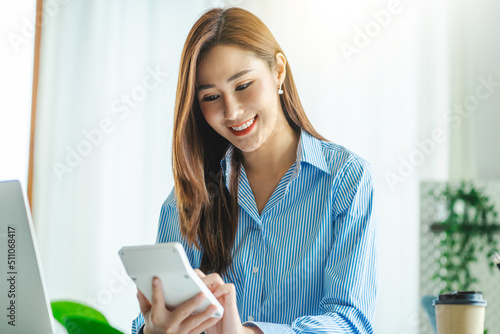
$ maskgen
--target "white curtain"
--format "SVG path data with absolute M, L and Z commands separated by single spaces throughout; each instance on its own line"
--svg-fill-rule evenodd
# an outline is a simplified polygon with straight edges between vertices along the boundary
M 124 274 L 117 252 L 122 245 L 154 243 L 160 206 L 173 185 L 170 162 L 174 97 L 180 53 L 189 29 L 204 10 L 214 6 L 235 5 L 251 10 L 268 25 L 288 57 L 306 111 L 313 124 L 322 135 L 367 159 L 374 168 L 378 198 L 379 225 L 380 286 L 375 323 L 376 333 L 418 333 L 419 320 L 418 263 L 418 192 L 420 179 L 443 179 L 449 176 L 450 136 L 449 127 L 443 116 L 450 107 L 450 37 L 461 32 L 449 30 L 449 6 L 446 2 L 414 1 L 331 2 L 327 1 L 131 1 L 73 1 L 60 2 L 43 30 L 35 157 L 34 214 L 49 294 L 52 299 L 68 298 L 82 301 L 100 309 L 117 328 L 129 333 L 131 321 L 139 312 L 133 284 Z

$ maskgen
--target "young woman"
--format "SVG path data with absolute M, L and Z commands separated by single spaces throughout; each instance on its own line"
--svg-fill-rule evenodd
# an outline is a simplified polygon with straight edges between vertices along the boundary
M 267 27 L 253 14 L 238 8 L 208 10 L 195 24 L 188 35 L 182 54 L 176 98 L 173 143 L 173 167 L 175 186 L 162 207 L 157 242 L 182 242 L 193 267 L 225 308 L 222 319 L 210 318 L 215 310 L 211 307 L 198 315 L 189 315 L 204 299 L 199 295 L 173 311 L 166 308 L 158 278 L 153 280 L 154 297 L 151 303 L 138 291 L 141 313 L 133 323 L 133 333 L 264 333 L 372 333 L 377 281 L 377 262 L 371 167 L 365 160 L 343 147 L 327 141 L 316 132 L 304 113 L 287 59 Z

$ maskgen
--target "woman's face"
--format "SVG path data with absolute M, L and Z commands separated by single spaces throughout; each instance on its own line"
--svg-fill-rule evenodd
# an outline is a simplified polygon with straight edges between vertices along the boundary
M 277 72 L 272 73 L 268 65 L 252 53 L 235 46 L 221 45 L 214 47 L 205 54 L 199 66 L 197 73 L 197 96 L 202 113 L 206 121 L 216 132 L 229 141 L 243 152 L 253 152 L 263 145 L 277 129 L 286 123 L 279 99 L 278 90 L 280 83 Z M 282 82 L 284 75 L 280 76 Z

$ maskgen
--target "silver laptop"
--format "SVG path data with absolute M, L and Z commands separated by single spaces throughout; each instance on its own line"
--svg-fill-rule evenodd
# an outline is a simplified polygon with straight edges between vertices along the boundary
M 0 185 L 0 269 L 1 273 L 0 280 L 0 333 L 45 334 L 54 333 L 52 312 L 47 295 L 30 212 L 28 203 L 24 195 L 19 181 L 2 181 Z

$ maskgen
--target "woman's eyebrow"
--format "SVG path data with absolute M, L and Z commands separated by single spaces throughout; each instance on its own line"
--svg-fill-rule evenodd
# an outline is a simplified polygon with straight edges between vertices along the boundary
M 228 82 L 232 81 L 242 76 L 251 71 L 253 71 L 253 69 L 248 69 L 250 70 L 245 70 L 241 71 L 230 77 L 227 81 Z
M 244 70 L 237 73 L 229 78 L 226 82 L 230 82 L 237 79 L 242 76 L 248 73 L 249 72 L 253 71 L 253 69 L 248 69 L 250 70 Z M 215 85 L 211 84 L 209 85 L 201 85 L 198 87 L 198 91 L 215 87 Z

